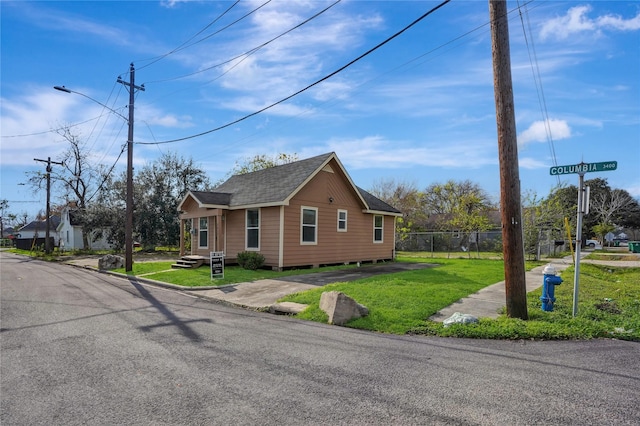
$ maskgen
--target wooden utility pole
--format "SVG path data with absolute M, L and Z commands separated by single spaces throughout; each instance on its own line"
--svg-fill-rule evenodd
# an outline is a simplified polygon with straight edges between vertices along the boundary
M 46 199 L 46 219 L 45 242 L 45 253 L 50 255 L 52 248 L 50 242 L 50 175 L 52 171 L 51 164 L 54 164 L 64 166 L 64 162 L 59 162 L 51 161 L 50 157 L 46 160 L 38 159 L 34 159 L 34 161 L 43 162 L 47 163 L 46 172 L 47 185 L 46 192 L 47 190 Z
M 500 176 L 500 202 L 502 230 L 507 317 L 528 319 L 525 276 L 523 234 L 521 214 L 521 196 L 519 176 L 517 142 L 511 71 L 507 9 L 506 0 L 489 0 L 489 6 L 492 40 L 492 51 L 494 78 L 494 91 L 495 95 Z
M 127 87 L 129 92 L 129 109 L 128 128 L 127 151 L 126 195 L 125 241 L 125 271 L 128 272 L 132 271 L 133 262 L 132 258 L 133 250 L 133 239 L 132 235 L 133 231 L 133 149 L 134 127 L 134 114 L 135 90 L 145 91 L 144 85 L 140 86 L 135 85 L 135 71 L 134 64 L 130 63 L 130 81 L 126 82 L 120 78 L 117 79 L 117 82 Z

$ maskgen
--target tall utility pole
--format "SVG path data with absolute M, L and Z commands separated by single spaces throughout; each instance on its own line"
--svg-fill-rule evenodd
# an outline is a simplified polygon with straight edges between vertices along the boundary
M 128 83 L 119 78 L 116 81 L 128 87 L 129 95 L 129 106 L 127 153 L 126 201 L 125 239 L 125 271 L 128 272 L 132 270 L 133 261 L 132 257 L 133 247 L 133 240 L 132 236 L 133 226 L 133 150 L 134 124 L 134 111 L 135 93 L 136 89 L 141 91 L 145 90 L 144 85 L 140 86 L 135 86 L 135 69 L 133 63 L 130 64 L 130 79 Z
M 51 164 L 54 164 L 64 166 L 64 162 L 58 162 L 52 161 L 49 156 L 47 160 L 38 159 L 34 159 L 34 161 L 43 162 L 47 163 L 46 172 L 47 185 L 46 192 L 47 190 L 46 199 L 46 219 L 45 242 L 45 253 L 50 254 L 52 250 L 50 242 L 50 175 L 52 171 Z
M 521 196 L 519 176 L 517 143 L 511 69 L 507 9 L 506 0 L 489 0 L 489 5 L 492 39 L 492 49 L 497 126 L 501 191 L 500 199 L 502 230 L 507 317 L 528 319 L 525 276 L 523 234 L 521 214 Z

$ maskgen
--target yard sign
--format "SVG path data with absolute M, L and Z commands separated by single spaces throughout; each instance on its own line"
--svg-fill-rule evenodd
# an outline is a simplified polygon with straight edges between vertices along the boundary
M 210 256 L 211 278 L 212 280 L 216 278 L 224 278 L 224 252 L 210 252 Z

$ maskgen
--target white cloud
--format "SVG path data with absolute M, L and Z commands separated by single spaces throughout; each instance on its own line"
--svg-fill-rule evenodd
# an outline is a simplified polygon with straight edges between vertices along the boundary
M 497 161 L 493 144 L 489 145 L 476 141 L 449 143 L 442 143 L 430 145 L 417 143 L 416 141 L 400 141 L 390 140 L 382 136 L 376 135 L 352 139 L 333 139 L 329 141 L 322 147 L 316 147 L 311 151 L 301 153 L 303 158 L 324 152 L 335 151 L 348 169 L 356 170 L 363 169 L 399 169 L 417 166 L 474 169 L 487 165 L 496 165 Z
M 518 161 L 519 165 L 520 168 L 527 169 L 538 169 L 548 167 L 550 166 L 536 159 L 529 157 L 520 157 Z
M 525 145 L 532 142 L 547 142 L 547 135 L 550 134 L 553 140 L 556 141 L 568 138 L 572 136 L 571 129 L 565 120 L 550 119 L 546 121 L 537 121 L 532 123 L 530 127 L 518 135 L 518 143 L 521 145 Z
M 613 15 L 609 14 L 593 18 L 586 15 L 593 9 L 588 5 L 581 5 L 570 8 L 565 15 L 554 18 L 546 22 L 542 27 L 540 35 L 543 40 L 552 37 L 562 40 L 567 39 L 570 35 L 583 32 L 593 32 L 598 33 L 606 29 L 621 31 L 635 31 L 640 30 L 640 13 L 631 19 L 626 19 L 618 15 Z

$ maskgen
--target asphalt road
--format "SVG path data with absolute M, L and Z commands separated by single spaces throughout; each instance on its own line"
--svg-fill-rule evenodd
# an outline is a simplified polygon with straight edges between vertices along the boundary
M 533 425 L 636 425 L 640 424 L 640 344 L 614 340 L 575 342 L 485 341 L 384 335 L 307 322 L 215 304 L 180 292 L 137 284 L 128 280 L 68 266 L 41 262 L 0 252 L 0 425 L 115 425 L 211 425 L 215 424 L 352 425 L 374 424 L 395 425 Z

